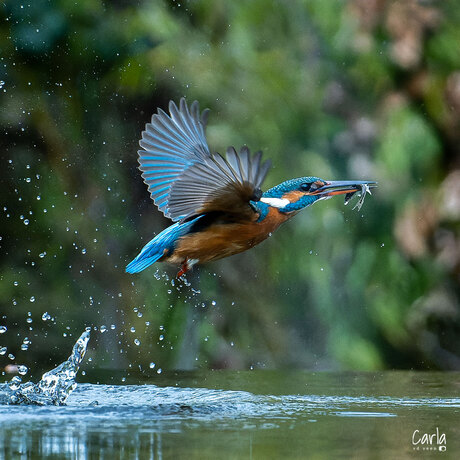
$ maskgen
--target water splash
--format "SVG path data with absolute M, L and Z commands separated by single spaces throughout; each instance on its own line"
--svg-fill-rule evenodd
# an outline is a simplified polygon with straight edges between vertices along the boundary
M 73 348 L 70 357 L 64 362 L 55 368 L 43 374 L 41 380 L 35 384 L 31 382 L 21 383 L 21 378 L 18 376 L 14 377 L 5 387 L 7 400 L 5 404 L 22 405 L 64 405 L 67 398 L 77 386 L 75 379 L 81 363 L 85 354 L 90 337 L 90 331 L 88 328 L 78 339 Z

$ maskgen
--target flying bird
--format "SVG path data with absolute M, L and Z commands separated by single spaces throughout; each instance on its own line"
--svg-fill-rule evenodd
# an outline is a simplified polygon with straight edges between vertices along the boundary
M 140 141 L 139 166 L 151 197 L 158 209 L 174 223 L 148 242 L 134 260 L 126 266 L 127 273 L 138 273 L 157 261 L 180 264 L 178 279 L 194 266 L 240 253 L 260 243 L 273 233 L 279 226 L 307 207 L 318 201 L 327 199 L 335 195 L 346 194 L 346 204 L 356 192 L 361 194 L 358 206 L 362 205 L 365 196 L 376 183 L 372 181 L 328 181 L 312 176 L 290 179 L 264 192 L 260 189 L 270 167 L 270 161 L 263 162 L 261 151 L 251 155 L 248 147 L 243 146 L 238 153 L 232 146 L 228 148 L 225 156 L 210 151 L 205 134 L 209 110 L 200 111 L 198 102 L 194 101 L 189 108 L 183 97 L 178 107 L 172 100 L 169 104 L 169 115 L 160 108 L 147 125 Z

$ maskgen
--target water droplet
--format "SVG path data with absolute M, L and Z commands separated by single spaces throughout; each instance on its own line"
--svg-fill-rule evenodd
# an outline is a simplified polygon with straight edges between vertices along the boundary
M 19 365 L 18 368 L 18 373 L 21 375 L 26 375 L 28 371 L 28 368 L 24 365 Z
M 134 338 L 134 343 L 137 347 L 138 346 L 141 344 L 140 340 L 136 338 L 135 340 Z
M 28 225 L 29 224 L 29 220 L 28 219 L 24 219 L 24 223 L 23 221 L 24 225 Z
M 386 245 L 383 243 L 381 243 L 380 247 L 384 247 Z
M 41 258 L 44 258 L 46 256 L 46 252 L 43 252 L 39 254 L 40 259 Z
M 162 373 L 162 369 L 160 368 L 157 370 L 157 374 L 161 374 Z
M 107 331 L 107 327 L 105 325 L 101 325 L 103 326 L 100 326 L 100 332 L 103 333 Z
M 13 391 L 15 391 L 19 388 L 22 381 L 22 379 L 18 376 L 14 376 L 8 384 L 9 388 Z
M 152 361 L 149 365 L 150 369 L 154 369 L 156 364 L 153 362 Z
M 51 318 L 50 314 L 48 312 L 44 312 L 42 315 L 42 320 L 45 321 L 50 320 Z
M 31 303 L 35 302 L 35 297 L 33 296 L 30 297 L 30 302 L 33 302 Z
M 164 340 L 164 335 L 160 335 L 159 338 L 160 341 Z
M 7 327 L 5 326 L 0 326 L 0 334 L 2 334 L 6 332 L 7 331 Z
M 136 332 L 135 327 L 131 327 L 130 330 L 132 333 Z

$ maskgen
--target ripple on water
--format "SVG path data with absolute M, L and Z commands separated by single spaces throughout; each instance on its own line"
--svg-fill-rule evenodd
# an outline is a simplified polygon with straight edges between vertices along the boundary
M 22 417 L 27 413 L 27 421 L 47 420 L 49 424 L 73 423 L 78 422 L 95 425 L 103 421 L 105 429 L 134 425 L 151 426 L 161 424 L 171 427 L 171 423 L 178 421 L 192 423 L 214 423 L 219 420 L 219 429 L 226 429 L 234 425 L 237 419 L 240 430 L 245 426 L 254 428 L 254 422 L 260 429 L 294 420 L 306 423 L 315 421 L 320 417 L 339 417 L 372 418 L 396 417 L 409 407 L 413 410 L 432 408 L 460 408 L 460 398 L 422 398 L 409 399 L 385 397 L 351 397 L 312 395 L 257 395 L 243 391 L 218 390 L 202 388 L 159 387 L 152 385 L 106 385 L 80 384 L 68 399 L 66 407 L 42 407 L 39 411 L 32 407 L 9 407 L 7 411 L 0 407 L 0 424 Z
M 37 384 L 21 382 L 19 378 L 0 387 L 0 425 L 5 426 L 15 421 L 24 426 L 38 421 L 49 426 L 60 427 L 67 423 L 71 426 L 83 424 L 101 429 L 101 420 L 105 429 L 112 427 L 143 426 L 157 426 L 161 424 L 168 429 L 177 429 L 177 422 L 215 424 L 219 420 L 218 429 L 226 429 L 238 425 L 239 429 L 251 429 L 255 426 L 261 429 L 267 429 L 289 422 L 311 423 L 322 417 L 379 418 L 396 417 L 409 411 L 416 414 L 417 410 L 450 409 L 456 411 L 460 408 L 460 398 L 441 398 L 433 397 L 411 398 L 364 396 L 322 395 L 315 394 L 277 395 L 256 394 L 246 391 L 147 385 L 127 385 L 79 384 L 77 389 L 75 379 L 89 340 L 89 331 L 85 331 L 78 339 L 68 360 L 45 374 Z M 26 404 L 44 405 L 40 409 Z

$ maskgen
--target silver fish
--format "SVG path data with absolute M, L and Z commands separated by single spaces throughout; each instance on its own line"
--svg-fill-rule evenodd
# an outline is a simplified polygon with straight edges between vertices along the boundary
M 370 188 L 368 184 L 362 184 L 361 187 L 361 191 L 357 192 L 351 192 L 346 194 L 344 204 L 347 205 L 355 194 L 358 193 L 359 197 L 358 201 L 352 209 L 356 209 L 360 210 L 364 202 L 367 193 L 371 194 L 372 195 Z

